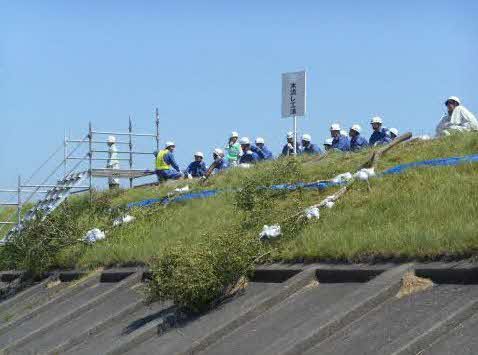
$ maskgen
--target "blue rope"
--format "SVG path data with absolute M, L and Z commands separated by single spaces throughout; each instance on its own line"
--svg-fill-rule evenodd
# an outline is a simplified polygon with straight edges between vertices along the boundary
M 444 158 L 401 164 L 386 170 L 380 174 L 383 175 L 399 174 L 411 168 L 426 166 L 454 166 L 466 163 L 478 162 L 478 154 L 459 157 Z M 203 191 L 188 193 L 174 197 L 155 198 L 127 204 L 127 208 L 140 207 L 144 207 L 159 203 L 162 204 L 168 204 L 174 202 L 176 202 L 213 197 L 225 190 L 205 190 Z M 301 182 L 293 184 L 281 184 L 268 187 L 268 189 L 275 190 L 287 190 L 292 191 L 301 188 L 323 190 L 333 186 L 341 185 L 341 183 L 336 183 L 328 181 L 318 181 L 320 182 L 305 183 Z

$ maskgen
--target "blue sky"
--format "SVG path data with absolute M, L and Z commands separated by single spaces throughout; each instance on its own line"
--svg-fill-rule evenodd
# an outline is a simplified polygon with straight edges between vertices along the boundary
M 280 118 L 281 73 L 305 69 L 308 73 L 308 115 L 299 121 L 299 132 L 310 133 L 315 142 L 322 143 L 332 122 L 340 122 L 344 127 L 359 122 L 369 136 L 369 118 L 379 113 L 387 126 L 422 134 L 431 133 L 444 111 L 443 101 L 449 95 L 461 96 L 464 105 L 476 113 L 478 109 L 477 85 L 478 79 L 478 1 L 471 1 L 278 1 L 47 1 L 0 1 L 0 117 L 2 123 L 0 145 L 0 186 L 15 184 L 17 174 L 27 176 L 61 144 L 65 129 L 75 137 L 86 134 L 89 119 L 98 130 L 126 130 L 128 116 L 132 114 L 137 132 L 153 130 L 153 112 L 157 105 L 161 111 L 161 141 L 172 139 L 177 143 L 177 157 L 182 168 L 190 161 L 194 151 L 203 150 L 208 158 L 213 147 L 223 146 L 230 131 L 237 130 L 243 136 L 263 136 L 276 154 L 293 122 Z M 152 167 L 152 162 L 142 160 L 137 168 Z M 146 141 L 139 146 L 152 149 L 153 144 Z

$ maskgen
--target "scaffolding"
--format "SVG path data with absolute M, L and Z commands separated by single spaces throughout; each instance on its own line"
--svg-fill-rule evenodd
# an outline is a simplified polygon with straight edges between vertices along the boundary
M 154 155 L 159 149 L 159 111 L 156 107 L 155 114 L 155 133 L 137 133 L 133 131 L 133 122 L 130 115 L 128 119 L 128 132 L 106 131 L 98 131 L 93 129 L 93 124 L 89 122 L 87 135 L 80 139 L 70 139 L 65 133 L 62 145 L 55 150 L 25 182 L 18 176 L 16 189 L 0 189 L 0 193 L 14 194 L 15 198 L 14 202 L 0 201 L 0 206 L 15 208 L 7 216 L 6 220 L 0 221 L 0 233 L 5 235 L 5 229 L 11 226 L 6 237 L 22 229 L 22 223 L 35 217 L 37 211 L 41 211 L 45 216 L 50 213 L 72 194 L 88 191 L 92 202 L 93 178 L 124 178 L 129 180 L 129 188 L 133 187 L 135 179 L 153 175 L 155 170 L 145 169 L 134 169 L 135 155 Z M 115 169 L 95 166 L 95 162 L 104 162 L 109 160 L 100 154 L 106 154 L 110 151 L 97 148 L 98 144 L 106 145 L 107 141 L 101 138 L 106 135 L 122 137 L 124 139 L 115 143 L 121 147 L 128 147 L 117 152 L 121 157 L 114 160 L 127 162 L 128 169 Z M 42 182 L 38 184 L 31 183 L 32 179 L 50 162 L 57 156 L 63 147 L 63 156 L 61 160 Z M 153 138 L 155 142 L 155 151 L 135 151 L 134 147 L 136 138 Z M 63 168 L 62 176 L 55 184 L 47 183 Z M 75 155 L 83 146 L 87 146 L 87 153 L 82 156 Z M 25 212 L 24 207 L 30 204 L 34 204 L 33 208 Z M 34 198 L 39 195 L 44 195 L 35 202 Z M 71 167 L 69 162 L 74 162 Z M 86 179 L 88 184 L 83 184 Z M 82 167 L 87 164 L 86 169 Z

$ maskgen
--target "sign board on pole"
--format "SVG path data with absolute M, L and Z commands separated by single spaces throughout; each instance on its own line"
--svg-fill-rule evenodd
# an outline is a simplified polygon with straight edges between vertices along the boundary
M 304 116 L 306 111 L 306 71 L 299 71 L 301 72 L 282 73 L 282 117 Z

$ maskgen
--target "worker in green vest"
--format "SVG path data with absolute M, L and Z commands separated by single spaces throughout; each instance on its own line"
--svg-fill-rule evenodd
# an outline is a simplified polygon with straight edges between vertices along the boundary
M 184 176 L 180 171 L 179 167 L 175 160 L 174 155 L 175 146 L 174 142 L 168 141 L 165 145 L 165 149 L 158 152 L 156 159 L 156 172 L 159 181 L 164 180 L 175 179 L 179 179 Z
M 239 136 L 237 132 L 232 132 L 228 143 L 225 148 L 226 152 L 226 159 L 228 163 L 229 167 L 237 166 L 239 158 L 240 158 L 241 154 L 241 146 L 238 141 Z

